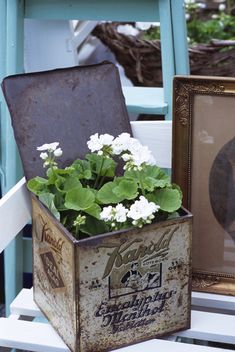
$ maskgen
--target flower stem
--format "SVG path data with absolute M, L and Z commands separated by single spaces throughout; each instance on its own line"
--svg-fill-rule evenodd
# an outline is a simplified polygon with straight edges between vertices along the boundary
M 141 173 L 138 171 L 137 170 L 138 180 L 141 188 L 142 194 L 144 197 L 146 193 L 145 194 L 145 190 L 144 187 Z
M 100 169 L 97 176 L 95 181 L 94 188 L 97 189 L 98 184 L 102 170 L 104 162 L 104 158 L 105 159 L 103 156 L 102 159 Z

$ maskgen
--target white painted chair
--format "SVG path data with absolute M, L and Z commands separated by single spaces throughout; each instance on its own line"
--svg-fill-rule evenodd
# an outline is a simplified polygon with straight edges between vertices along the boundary
M 207 346 L 207 341 L 219 342 L 225 344 L 235 344 L 235 297 L 192 292 L 192 319 L 191 328 L 171 336 L 166 339 L 155 339 L 117 350 L 125 352 L 141 352 L 145 350 L 149 352 L 167 352 L 171 351 L 178 352 L 215 352 L 230 351 L 229 349 L 223 348 L 216 348 Z M 12 303 L 10 307 L 11 315 L 7 318 L 0 318 L 0 346 L 8 348 L 24 349 L 25 350 L 43 352 L 69 352 L 68 348 L 57 334 L 50 324 L 35 321 L 34 318 L 43 317 L 42 313 L 37 307 L 33 300 L 32 289 L 23 289 Z M 31 206 L 30 197 L 25 184 L 25 180 L 21 179 L 0 201 L 0 252 L 4 251 L 3 250 L 31 218 Z M 152 150 L 156 150 L 156 158 L 160 167 L 170 167 L 171 163 L 171 122 L 167 121 L 156 121 L 154 122 L 133 122 L 132 125 L 134 136 L 138 137 L 144 144 L 148 144 Z M 205 345 L 193 345 L 189 343 L 190 339 L 198 339 L 203 340 Z M 187 337 L 187 343 L 178 343 L 181 337 Z

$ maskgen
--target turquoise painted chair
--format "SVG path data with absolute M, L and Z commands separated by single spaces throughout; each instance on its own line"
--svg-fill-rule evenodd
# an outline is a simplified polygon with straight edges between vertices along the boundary
M 160 22 L 162 49 L 163 88 L 127 87 L 123 89 L 128 109 L 131 112 L 154 114 L 164 114 L 168 120 L 172 118 L 172 77 L 177 74 L 189 74 L 186 27 L 183 0 L 102 0 L 0 0 L 0 81 L 7 75 L 23 72 L 24 53 L 23 49 L 24 23 L 24 18 L 55 20 L 59 19 L 68 20 L 74 19 L 83 20 L 99 20 Z M 0 146 L 1 160 L 0 169 L 2 194 L 5 194 L 16 182 L 22 174 L 17 149 L 15 144 L 8 114 L 2 94 L 0 92 L 1 136 Z M 28 262 L 31 263 L 31 257 L 23 254 L 30 245 L 29 242 L 22 241 L 21 235 L 8 246 L 5 252 L 5 270 L 6 304 L 10 303 L 22 286 L 22 273 Z

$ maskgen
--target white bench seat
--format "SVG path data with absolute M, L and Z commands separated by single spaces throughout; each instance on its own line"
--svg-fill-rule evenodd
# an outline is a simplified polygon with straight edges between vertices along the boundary
M 50 324 L 33 321 L 27 321 L 39 317 L 43 317 L 43 315 L 33 300 L 33 289 L 23 289 L 12 303 L 10 307 L 11 314 L 9 318 L 0 318 L 0 345 L 6 347 L 19 348 L 31 351 L 64 352 L 68 352 L 69 350 Z M 227 349 L 214 348 L 209 346 L 194 345 L 187 343 L 182 344 L 176 341 L 178 337 L 186 337 L 190 339 L 200 339 L 206 341 L 210 341 L 233 344 L 235 345 L 235 315 L 212 313 L 205 311 L 200 311 L 192 310 L 191 321 L 191 328 L 168 337 L 171 341 L 159 339 L 155 339 L 116 350 L 126 352 L 141 352 L 145 349 L 149 352 L 167 351 L 182 352 L 203 352 L 230 351 Z M 208 301 L 210 308 L 222 309 L 220 307 L 234 308 L 235 304 L 235 297 L 217 295 L 217 300 L 213 299 L 214 295 L 193 292 L 192 297 L 193 304 L 200 302 L 202 304 L 204 299 L 204 310 Z M 214 306 L 210 302 L 215 302 Z

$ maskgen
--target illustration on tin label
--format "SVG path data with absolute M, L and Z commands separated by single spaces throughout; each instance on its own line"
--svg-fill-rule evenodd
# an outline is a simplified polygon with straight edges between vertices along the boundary
M 52 252 L 48 251 L 50 252 L 41 253 L 40 256 L 41 259 L 43 264 L 44 270 L 47 276 L 49 282 L 52 288 L 55 289 L 61 288 L 65 287 L 64 283 L 57 265 Z
M 178 227 L 173 228 L 175 229 L 168 229 L 160 236 L 156 242 L 150 241 L 150 244 L 145 244 L 144 240 L 140 238 L 137 238 L 131 241 L 117 244 L 103 244 L 103 247 L 112 248 L 107 254 L 109 258 L 103 274 L 103 279 L 108 277 L 109 287 L 109 298 L 113 298 L 151 289 L 160 288 L 162 285 L 162 262 L 167 257 L 169 250 L 169 245 L 175 231 L 177 231 Z
M 129 330 L 142 329 L 143 332 L 147 326 L 152 326 L 157 323 L 156 328 L 160 331 L 162 327 L 157 322 L 162 316 L 164 327 L 164 312 L 168 310 L 170 305 L 175 303 L 178 293 L 174 280 L 169 284 L 166 279 L 166 272 L 174 277 L 174 271 L 181 266 L 181 262 L 179 259 L 171 258 L 170 245 L 173 236 L 180 227 L 176 226 L 164 230 L 159 236 L 153 233 L 150 240 L 146 242 L 146 237 L 138 236 L 131 240 L 127 238 L 125 242 L 111 243 L 103 243 L 101 249 L 106 248 L 107 261 L 104 270 L 102 280 L 107 280 L 108 284 L 108 297 L 102 296 L 102 300 L 95 310 L 94 315 L 99 322 L 102 328 L 108 328 L 110 334 L 125 333 Z
M 120 270 L 114 269 L 111 274 L 109 278 L 109 297 L 112 298 L 137 292 L 155 288 L 161 287 L 162 277 L 162 263 L 157 261 L 155 264 L 152 260 L 150 263 L 146 262 L 134 262 L 124 267 L 124 270 Z

